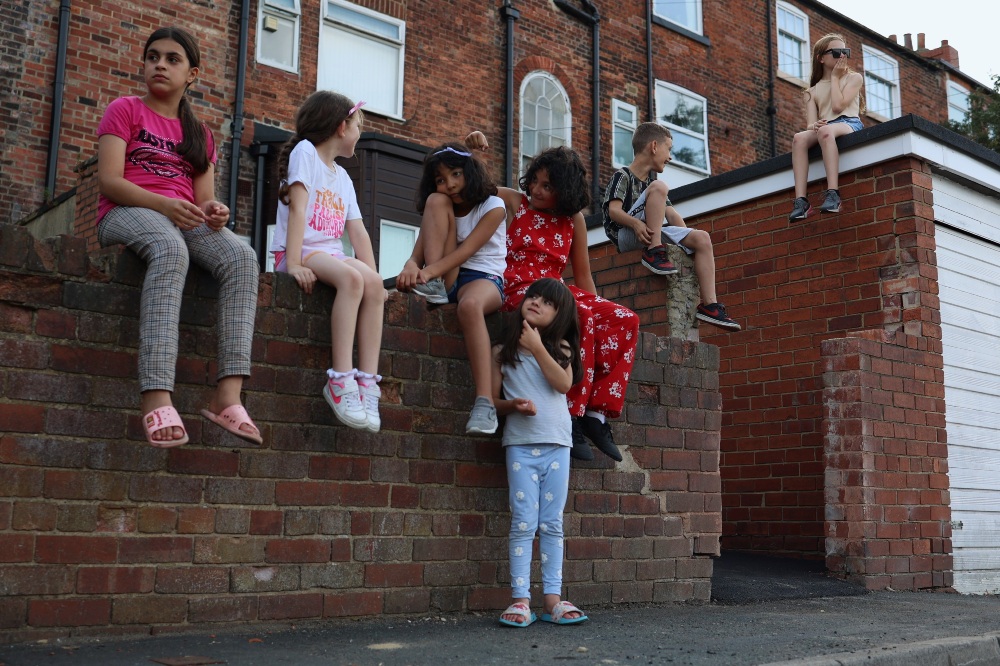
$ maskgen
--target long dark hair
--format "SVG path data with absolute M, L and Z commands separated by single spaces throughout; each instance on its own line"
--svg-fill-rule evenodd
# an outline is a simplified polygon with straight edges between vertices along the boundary
M 363 122 L 363 112 L 358 108 L 351 114 L 354 103 L 344 95 L 329 90 L 319 90 L 310 95 L 299 108 L 295 118 L 295 134 L 284 144 L 278 158 L 279 200 L 287 205 L 289 201 L 289 183 L 287 183 L 289 156 L 296 145 L 303 140 L 308 140 L 315 146 L 322 143 L 334 135 L 341 124 L 353 115 L 357 115 L 359 123 Z
M 463 203 L 476 206 L 498 192 L 497 187 L 483 163 L 478 159 L 461 143 L 447 143 L 434 148 L 424 159 L 421 178 L 418 187 L 415 203 L 418 212 L 423 213 L 428 196 L 437 191 L 436 180 L 439 166 L 443 165 L 449 169 L 462 169 L 465 179 L 465 187 L 461 193 Z
M 206 137 L 206 125 L 198 119 L 191 105 L 186 92 L 181 98 L 178 109 L 178 116 L 181 122 L 183 140 L 175 150 L 183 159 L 189 163 L 196 174 L 203 174 L 209 169 L 210 161 Z M 143 62 L 152 43 L 162 39 L 170 39 L 177 42 L 184 50 L 191 68 L 200 67 L 200 51 L 196 39 L 188 32 L 178 27 L 170 26 L 158 29 L 149 36 L 143 50 Z
M 539 332 L 544 346 L 552 358 L 563 368 L 572 367 L 573 383 L 578 383 L 583 377 L 582 364 L 580 358 L 580 329 L 574 297 L 568 288 L 560 281 L 553 278 L 543 278 L 531 283 L 520 306 L 507 317 L 500 339 L 501 348 L 498 357 L 501 365 L 514 365 L 519 362 L 518 355 L 518 347 L 524 321 L 521 310 L 527 298 L 538 296 L 553 303 L 557 312 L 551 323 Z M 569 346 L 568 350 L 562 345 L 564 340 Z
M 546 149 L 533 158 L 524 174 L 518 182 L 522 192 L 528 192 L 528 188 L 534 179 L 537 172 L 542 169 L 546 170 L 551 184 L 557 194 L 555 213 L 559 215 L 574 215 L 590 205 L 591 199 L 586 180 L 586 168 L 577 153 L 569 148 L 561 146 Z

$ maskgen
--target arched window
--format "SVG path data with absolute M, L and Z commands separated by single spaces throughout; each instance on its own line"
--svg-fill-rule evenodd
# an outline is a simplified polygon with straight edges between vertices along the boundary
M 520 168 L 519 173 L 523 174 L 532 158 L 546 148 L 557 146 L 571 146 L 572 119 L 568 96 L 563 87 L 553 75 L 544 71 L 535 71 L 528 74 L 522 82 L 520 94 L 521 105 L 520 112 Z

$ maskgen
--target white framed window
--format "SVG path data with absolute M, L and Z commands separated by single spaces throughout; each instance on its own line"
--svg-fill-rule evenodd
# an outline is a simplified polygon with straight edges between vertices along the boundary
M 378 264 L 380 275 L 384 278 L 395 277 L 400 273 L 411 254 L 419 234 L 419 227 L 396 222 L 383 218 L 380 222 L 380 232 Z
M 703 34 L 702 5 L 702 0 L 653 0 L 653 15 L 700 35 Z
M 317 73 L 317 89 L 335 90 L 353 99 L 367 101 L 364 111 L 402 119 L 405 45 L 405 22 L 342 0 L 325 0 L 319 45 Z
M 901 115 L 898 62 L 887 55 L 868 46 L 863 46 L 863 58 L 865 73 L 865 97 L 868 114 L 887 119 L 897 118 Z
M 952 81 L 948 81 L 947 86 L 948 116 L 949 120 L 958 123 L 962 123 L 966 121 L 966 117 L 970 108 L 969 99 L 970 91 Z
M 258 8 L 258 18 L 256 48 L 256 59 L 259 63 L 292 72 L 298 72 L 301 9 L 299 0 L 260 0 Z
M 807 15 L 791 4 L 777 0 L 776 7 L 776 15 L 778 50 L 778 67 L 781 72 L 799 80 L 806 81 L 810 76 L 809 68 L 810 64 L 809 24 Z
M 707 111 L 707 99 L 681 87 L 662 81 L 656 81 L 655 99 L 656 111 L 656 121 L 670 129 L 673 139 L 671 154 L 673 165 L 681 166 L 705 174 L 710 174 Z
M 611 106 L 612 128 L 612 160 L 614 168 L 619 168 L 630 164 L 634 158 L 634 154 L 631 142 L 633 134 L 638 124 L 637 106 L 612 98 Z
M 551 73 L 538 70 L 528 74 L 521 84 L 520 97 L 520 173 L 524 173 L 532 158 L 543 150 L 551 147 L 571 145 L 572 115 L 568 96 L 562 84 Z

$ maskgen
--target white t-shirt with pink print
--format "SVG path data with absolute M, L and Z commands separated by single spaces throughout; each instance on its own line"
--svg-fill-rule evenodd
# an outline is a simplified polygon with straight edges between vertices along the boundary
M 344 169 L 336 165 L 332 167 L 321 160 L 314 145 L 309 140 L 301 140 L 294 148 L 289 157 L 287 182 L 291 185 L 297 182 L 305 186 L 309 196 L 306 211 L 306 224 L 302 247 L 303 259 L 314 252 L 323 252 L 339 258 L 345 258 L 342 242 L 346 221 L 362 217 L 357 201 L 353 183 Z M 279 201 L 277 210 L 276 225 L 270 251 L 276 255 L 276 266 L 282 271 L 287 239 L 289 206 Z

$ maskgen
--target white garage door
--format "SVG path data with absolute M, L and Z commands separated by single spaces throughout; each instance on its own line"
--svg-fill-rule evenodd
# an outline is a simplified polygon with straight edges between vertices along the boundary
M 952 508 L 955 588 L 962 593 L 982 594 L 1000 592 L 1000 244 L 937 224 L 936 228 L 942 327 L 946 412 Z M 935 178 L 935 218 L 971 232 L 1000 240 L 1000 207 L 995 199 L 983 196 L 955 184 Z

